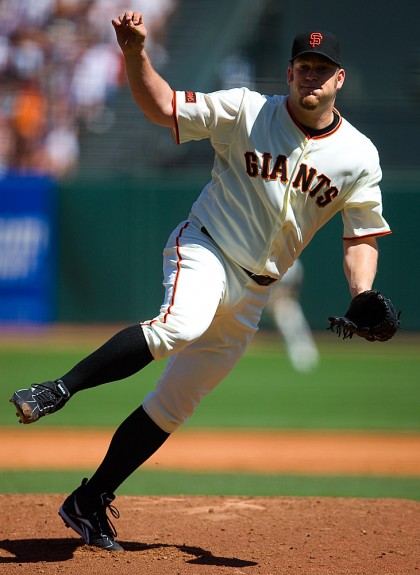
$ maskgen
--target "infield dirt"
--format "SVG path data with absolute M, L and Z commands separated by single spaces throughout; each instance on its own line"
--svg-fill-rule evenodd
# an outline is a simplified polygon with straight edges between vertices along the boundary
M 203 496 L 145 497 L 119 496 L 116 501 L 121 517 L 115 522 L 124 551 L 110 553 L 82 545 L 80 538 L 65 526 L 56 513 L 65 495 L 28 495 L 0 495 L 1 511 L 0 574 L 11 575 L 17 573 L 87 575 L 278 575 L 288 574 L 325 575 L 420 575 L 420 503 L 409 500 L 301 497 L 207 497 Z M 382 474 L 420 475 L 418 458 L 420 438 L 415 435 L 388 436 L 351 434 L 273 434 L 270 440 L 268 432 L 251 434 L 200 431 L 175 434 L 148 464 L 162 468 L 260 471 L 271 472 L 304 472 Z M 0 453 L 0 467 L 33 469 L 40 466 L 55 469 L 96 465 L 107 446 L 112 431 L 31 429 L 31 450 L 27 449 L 27 427 L 16 429 L 3 429 Z
M 420 504 L 407 500 L 276 497 L 272 498 L 226 497 L 119 497 L 117 502 L 122 517 L 118 520 L 119 540 L 126 550 L 122 552 L 107 552 L 81 545 L 81 540 L 65 527 L 56 514 L 62 499 L 61 495 L 0 495 L 3 539 L 0 544 L 0 573 L 12 575 L 17 573 L 91 575 L 250 575 L 414 575 L 420 572 L 419 548 L 420 534 Z

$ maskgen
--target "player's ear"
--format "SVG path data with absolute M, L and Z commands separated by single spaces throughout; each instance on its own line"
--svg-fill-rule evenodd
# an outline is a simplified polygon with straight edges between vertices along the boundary
M 287 83 L 290 84 L 293 80 L 293 70 L 292 66 L 289 66 L 287 72 Z
M 345 73 L 344 69 L 339 69 L 337 77 L 337 90 L 340 90 L 342 87 L 344 83 L 345 79 Z

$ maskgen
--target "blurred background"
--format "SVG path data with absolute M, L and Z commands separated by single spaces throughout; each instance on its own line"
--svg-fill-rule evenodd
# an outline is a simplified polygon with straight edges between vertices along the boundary
M 149 124 L 133 102 L 126 83 L 122 60 L 110 20 L 127 8 L 142 10 L 149 29 L 149 52 L 155 66 L 175 89 L 206 91 L 245 85 L 267 94 L 287 92 L 286 71 L 294 34 L 309 28 L 327 28 L 339 34 L 347 80 L 336 104 L 343 115 L 376 143 L 380 153 L 384 175 L 383 189 L 385 214 L 394 234 L 380 240 L 381 262 L 376 284 L 403 310 L 404 331 L 417 331 L 420 327 L 415 301 L 420 275 L 413 254 L 416 226 L 420 213 L 418 134 L 420 123 L 420 41 L 418 35 L 420 5 L 414 2 L 382 2 L 380 14 L 376 4 L 358 0 L 346 5 L 328 0 L 319 3 L 284 0 L 161 0 L 124 2 L 112 0 L 0 0 L 0 323 L 95 322 L 130 322 L 154 317 L 161 300 L 161 251 L 172 228 L 188 215 L 189 207 L 209 178 L 213 153 L 207 141 L 176 146 L 168 130 Z M 335 218 L 304 253 L 305 281 L 301 289 L 302 304 L 312 329 L 326 329 L 326 316 L 347 310 L 349 295 L 342 271 L 341 218 Z
M 376 3 L 356 0 L 351 3 L 267 0 L 131 0 L 0 0 L 0 380 L 2 445 L 24 462 L 29 453 L 47 453 L 44 431 L 51 427 L 115 427 L 140 402 L 159 376 L 162 366 L 153 364 L 122 387 L 117 383 L 79 395 L 55 418 L 44 418 L 38 432 L 31 429 L 32 450 L 27 449 L 26 429 L 13 436 L 17 421 L 7 401 L 16 388 L 60 375 L 113 334 L 115 324 L 133 323 L 154 317 L 162 299 L 162 250 L 173 227 L 188 215 L 189 208 L 209 178 L 214 153 L 207 141 L 176 146 L 168 130 L 149 124 L 132 101 L 110 19 L 129 8 L 142 10 L 149 29 L 149 52 L 154 65 L 176 90 L 209 91 L 243 85 L 267 94 L 287 92 L 286 73 L 293 36 L 306 29 L 329 29 L 340 36 L 347 79 L 336 105 L 344 116 L 376 143 L 382 162 L 384 211 L 394 233 L 379 240 L 381 257 L 376 284 L 402 311 L 403 330 L 387 345 L 352 340 L 343 342 L 325 331 L 328 316 L 346 311 L 350 297 L 342 269 L 342 223 L 339 215 L 328 224 L 302 255 L 300 266 L 282 285 L 287 291 L 274 297 L 263 318 L 261 332 L 237 368 L 199 408 L 187 427 L 307 430 L 306 443 L 311 451 L 309 435 L 321 430 L 386 434 L 396 433 L 407 443 L 409 471 L 394 460 L 392 472 L 373 470 L 367 455 L 355 477 L 294 476 L 231 474 L 220 476 L 161 474 L 154 469 L 128 484 L 126 493 L 196 492 L 407 497 L 420 500 L 417 462 L 419 458 L 419 389 L 420 373 L 418 296 L 420 275 L 415 249 L 420 208 L 418 134 L 420 126 L 420 4 L 410 1 Z M 40 461 L 35 474 L 13 469 L 13 457 L 1 452 L 0 491 L 69 491 L 83 476 L 79 471 L 46 471 Z M 278 330 L 282 332 L 286 346 L 280 346 Z

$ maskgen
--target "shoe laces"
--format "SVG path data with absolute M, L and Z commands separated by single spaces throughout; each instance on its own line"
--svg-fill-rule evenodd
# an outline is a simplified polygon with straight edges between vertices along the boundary
M 116 537 L 117 533 L 116 529 L 106 511 L 109 510 L 112 516 L 116 519 L 120 518 L 120 514 L 117 508 L 110 503 L 115 497 L 111 495 L 105 494 L 101 496 L 102 502 L 102 508 L 96 512 L 99 525 L 102 533 Z
M 57 402 L 57 399 L 64 399 L 63 395 L 56 389 L 43 384 L 38 384 L 34 387 L 35 391 L 34 395 L 38 404 L 39 404 L 40 408 L 44 409 L 55 406 Z

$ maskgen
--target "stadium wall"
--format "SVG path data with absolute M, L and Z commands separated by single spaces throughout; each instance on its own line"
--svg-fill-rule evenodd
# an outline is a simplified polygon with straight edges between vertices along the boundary
M 177 223 L 188 216 L 189 209 L 205 182 L 198 176 L 185 180 L 177 178 L 161 180 L 128 178 L 80 179 L 62 184 L 59 193 L 59 268 L 57 320 L 76 322 L 136 322 L 156 316 L 162 297 L 162 253 L 167 237 Z M 420 220 L 420 197 L 416 186 L 405 183 L 402 187 L 393 184 L 383 187 L 385 213 L 394 233 L 379 240 L 380 262 L 376 283 L 376 287 L 388 295 L 403 312 L 402 318 L 404 330 L 420 330 L 420 319 L 416 311 L 415 297 L 420 283 L 420 271 L 416 264 L 415 247 L 416 243 L 414 222 Z M 342 269 L 342 224 L 339 216 L 333 219 L 318 235 L 302 256 L 305 269 L 305 280 L 302 293 L 302 304 L 313 329 L 325 330 L 327 316 L 346 311 L 350 297 Z

